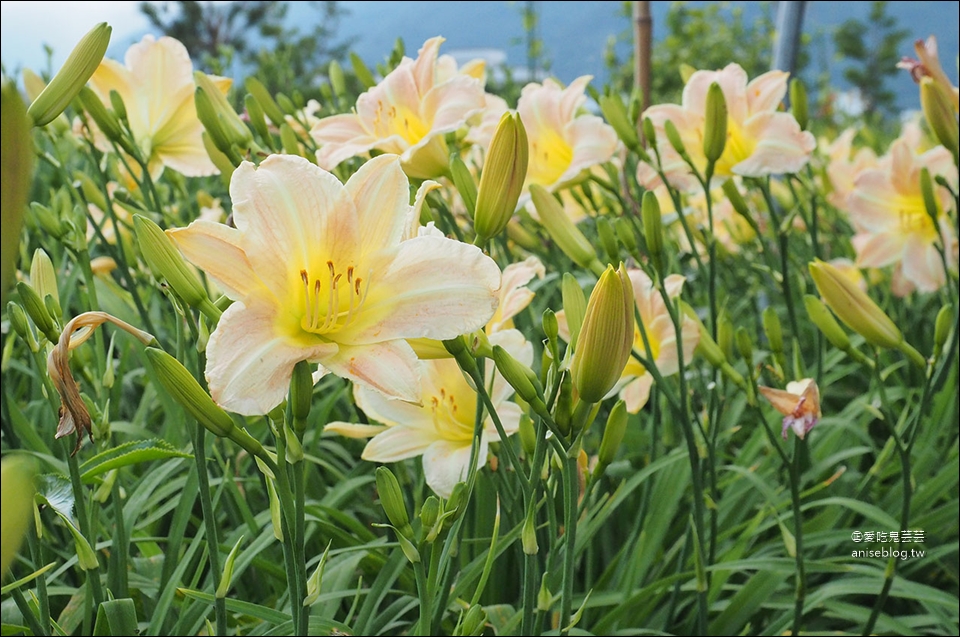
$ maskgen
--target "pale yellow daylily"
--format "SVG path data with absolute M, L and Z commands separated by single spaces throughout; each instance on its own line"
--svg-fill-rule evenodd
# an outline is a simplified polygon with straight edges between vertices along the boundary
M 794 432 L 801 440 L 816 425 L 821 415 L 820 396 L 818 386 L 813 379 L 808 378 L 788 383 L 784 390 L 762 386 L 758 387 L 759 391 L 783 416 L 782 437 L 786 440 L 788 430 L 792 428 Z
M 592 76 L 581 76 L 564 89 L 553 79 L 546 79 L 543 84 L 531 83 L 523 87 L 517 108 L 526 131 L 529 147 L 529 161 L 525 188 L 536 184 L 553 191 L 578 176 L 584 170 L 610 160 L 617 148 L 618 139 L 614 130 L 599 117 L 578 112 L 586 100 L 585 89 Z
M 486 326 L 486 330 L 489 334 L 513 327 L 513 318 L 529 305 L 536 293 L 525 286 L 536 277 L 542 279 L 545 275 L 545 268 L 537 257 L 532 256 L 521 262 L 510 264 L 503 271 L 499 304 L 496 312 Z
M 382 155 L 364 164 L 346 183 L 299 156 L 272 155 L 257 167 L 246 161 L 233 174 L 230 191 L 236 228 L 200 220 L 183 229 L 168 231 L 188 260 L 205 271 L 234 302 L 224 313 L 208 342 L 206 375 L 212 397 L 224 408 L 246 415 L 266 414 L 284 399 L 295 363 L 304 360 L 320 364 L 324 369 L 395 398 L 415 402 L 421 399 L 418 359 L 405 338 L 448 339 L 483 327 L 495 312 L 500 284 L 500 268 L 477 248 L 432 233 L 416 235 L 422 197 L 436 184 L 423 184 L 412 207 L 409 203 L 409 183 L 396 155 Z
M 116 91 L 123 100 L 131 132 L 148 165 L 151 176 L 158 177 L 165 165 L 187 176 L 208 176 L 218 172 L 205 150 L 202 140 L 203 126 L 197 117 L 194 99 L 195 85 L 192 62 L 186 49 L 178 40 L 167 36 L 156 39 L 151 35 L 145 35 L 141 41 L 131 46 L 126 52 L 125 65 L 110 59 L 104 59 L 90 80 L 90 85 L 105 105 L 110 105 L 110 91 Z M 215 77 L 215 83 L 225 94 L 231 83 L 230 79 Z M 96 134 L 97 142 L 105 151 L 111 149 L 100 134 Z
M 715 81 L 722 89 L 728 110 L 727 135 L 724 151 L 715 164 L 715 176 L 722 179 L 734 175 L 753 177 L 796 172 L 806 165 L 815 146 L 815 140 L 811 133 L 802 130 L 792 114 L 777 111 L 787 90 L 788 74 L 781 71 L 770 71 L 749 82 L 746 72 L 738 65 L 733 63 L 718 71 L 695 71 L 684 86 L 681 105 L 670 104 L 653 106 L 645 111 L 644 116 L 650 118 L 657 132 L 657 149 L 660 155 L 660 167 L 673 187 L 688 190 L 699 187 L 690 168 L 668 141 L 665 131 L 665 122 L 672 121 L 681 137 L 685 150 L 702 176 L 707 164 L 703 149 L 707 92 Z
M 825 146 L 828 162 L 825 173 L 831 188 L 826 200 L 835 207 L 842 210 L 846 209 L 847 199 L 853 190 L 856 179 L 864 170 L 878 167 L 878 159 L 876 155 L 871 149 L 864 147 L 853 151 L 853 140 L 857 131 L 851 128 L 844 131 L 832 142 Z
M 330 170 L 346 159 L 376 150 L 400 155 L 406 174 L 416 178 L 436 177 L 446 172 L 449 161 L 448 150 L 442 136 L 463 127 L 469 117 L 484 106 L 484 92 L 481 80 L 476 77 L 476 67 L 451 75 L 448 61 L 438 65 L 438 50 L 444 38 L 436 37 L 427 41 L 420 50 L 417 60 L 406 58 L 377 85 L 359 96 L 354 113 L 330 116 L 319 120 L 312 128 L 311 135 L 318 145 L 317 160 L 321 167 Z
M 868 269 L 894 265 L 895 292 L 902 296 L 916 289 L 929 293 L 940 288 L 946 280 L 943 261 L 936 247 L 938 241 L 945 247 L 948 265 L 955 268 L 958 261 L 956 235 L 946 212 L 954 205 L 948 189 L 934 185 L 939 212 L 938 222 L 934 223 L 926 209 L 921 191 L 920 174 L 922 168 L 927 168 L 931 176 L 942 175 L 955 190 L 957 186 L 957 170 L 950 152 L 939 145 L 919 155 L 912 149 L 912 136 L 900 137 L 891 145 L 888 155 L 879 162 L 878 167 L 862 171 L 855 180 L 853 189 L 847 199 L 847 210 L 857 233 L 852 241 L 857 252 L 857 265 Z
M 373 437 L 365 448 L 361 458 L 374 462 L 395 462 L 422 455 L 423 469 L 428 486 L 441 497 L 449 497 L 455 485 L 466 478 L 470 465 L 478 395 L 467 382 L 457 363 L 452 358 L 422 361 L 422 391 L 419 405 L 392 400 L 366 387 L 356 385 L 354 393 L 357 405 L 371 418 L 386 426 L 362 425 L 339 422 L 328 424 L 325 430 L 352 437 Z M 514 390 L 491 365 L 487 365 L 487 385 L 490 389 L 492 402 L 506 434 L 511 435 L 519 429 L 521 408 L 508 400 Z M 533 356 L 532 347 L 518 330 L 509 329 L 490 334 L 491 344 L 502 346 L 524 365 L 531 365 Z M 477 469 L 487 464 L 489 442 L 499 440 L 497 429 L 488 413 L 484 422 L 477 457 Z

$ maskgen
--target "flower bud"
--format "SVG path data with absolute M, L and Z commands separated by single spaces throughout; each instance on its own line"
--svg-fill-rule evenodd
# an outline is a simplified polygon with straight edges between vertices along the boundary
M 398 534 L 404 536 L 409 539 L 413 537 L 413 533 L 406 507 L 399 484 L 396 477 L 389 468 L 382 466 L 376 470 L 376 482 L 381 504 L 391 524 L 398 530 Z
M 732 321 L 726 311 L 722 311 L 718 317 L 717 328 L 717 341 L 718 345 L 728 359 L 733 358 L 733 351 L 735 335 L 735 328 Z
M 28 112 L 35 126 L 44 126 L 59 116 L 84 86 L 101 63 L 109 43 L 112 29 L 104 22 L 97 25 L 86 34 L 74 48 L 61 68 L 55 76 L 29 107 Z
M 606 95 L 600 97 L 599 104 L 603 116 L 629 150 L 636 151 L 640 147 L 636 128 L 633 122 L 629 119 L 627 108 L 620 95 L 615 93 Z
M 602 274 L 588 301 L 579 339 L 571 364 L 572 382 L 582 400 L 591 403 L 599 403 L 618 381 L 631 353 L 634 339 L 634 309 L 633 286 L 622 263 L 616 272 L 611 265 Z
M 13 302 L 7 303 L 7 312 L 11 326 L 14 330 L 22 339 L 27 340 L 27 336 L 30 331 L 29 325 L 26 314 L 21 306 Z
M 505 380 L 516 390 L 517 394 L 539 414 L 548 414 L 543 398 L 543 391 L 538 379 L 531 369 L 518 361 L 503 348 L 498 345 L 493 345 L 493 358 L 498 370 Z
M 934 355 L 938 357 L 942 351 L 947 341 L 952 329 L 955 327 L 953 313 L 953 307 L 950 305 L 946 305 L 941 308 L 936 317 L 934 335 Z
M 87 87 L 83 87 L 79 93 L 79 100 L 84 110 L 104 135 L 111 141 L 119 143 L 123 137 L 123 132 L 116 115 L 107 109 L 93 90 Z
M 599 449 L 597 473 L 602 474 L 603 470 L 614 460 L 625 433 L 628 420 L 628 416 L 624 400 L 618 400 L 609 414 Z
M 449 498 L 446 501 L 444 508 L 444 525 L 447 526 L 457 519 L 464 511 L 460 509 L 467 500 L 466 482 L 458 482 L 454 487 Z
M 615 227 L 618 238 L 620 242 L 627 250 L 629 254 L 634 255 L 638 254 L 638 246 L 635 231 L 630 221 L 625 217 L 619 217 L 615 223 Z
M 526 178 L 528 162 L 528 143 L 525 129 L 518 113 L 507 113 L 503 115 L 495 132 L 486 156 L 478 190 L 474 223 L 479 240 L 485 241 L 495 236 L 505 229 L 515 210 Z
M 351 51 L 350 55 L 351 65 L 356 77 L 364 87 L 366 89 L 375 86 L 377 83 L 373 75 L 360 56 Z
M 483 634 L 486 624 L 487 616 L 486 612 L 480 604 L 474 604 L 467 612 L 464 616 L 457 634 L 464 636 L 477 636 Z
M 825 304 L 817 297 L 813 295 L 804 295 L 804 302 L 807 313 L 810 319 L 818 328 L 832 345 L 843 351 L 847 351 L 852 347 L 848 336 L 827 308 Z
M 232 584 L 232 580 L 236 557 L 244 537 L 242 534 L 231 550 L 226 559 L 224 564 L 223 571 L 220 581 L 215 593 L 216 599 L 225 599 Z
M 532 233 L 521 223 L 517 219 L 513 219 L 507 224 L 506 233 L 508 238 L 522 248 L 529 251 L 541 250 L 543 246 L 540 238 L 536 235 Z
M 537 440 L 536 436 L 536 432 L 533 421 L 527 413 L 523 412 L 520 417 L 518 432 L 522 448 L 524 453 L 528 458 L 532 458 L 535 452 Z
M 244 105 L 249 120 L 254 129 L 262 141 L 272 147 L 274 143 L 267 124 L 264 111 L 260 103 L 252 94 L 248 93 L 244 99 Z
M 556 314 L 551 308 L 546 308 L 542 316 L 542 326 L 544 333 L 551 344 L 555 344 L 559 334 L 559 326 Z
M 27 99 L 32 102 L 40 95 L 46 86 L 46 82 L 30 68 L 24 68 L 22 71 L 22 77 L 24 89 Z
M 310 365 L 307 361 L 301 361 L 295 364 L 290 385 L 290 402 L 294 425 L 294 430 L 301 436 L 305 430 L 306 420 L 310 413 L 314 385 Z
M 231 151 L 231 141 L 224 124 L 219 117 L 212 99 L 209 94 L 198 86 L 195 91 L 195 105 L 198 117 L 216 148 L 229 156 Z
M 736 185 L 732 179 L 727 179 L 722 185 L 723 190 L 735 211 L 743 217 L 749 219 L 751 215 L 746 203 Z
M 297 107 L 289 97 L 282 93 L 278 93 L 276 96 L 276 102 L 283 113 L 293 115 L 297 112 Z M 280 122 L 277 122 L 278 125 Z
M 735 337 L 737 348 L 741 356 L 747 365 L 748 369 L 753 365 L 753 345 L 748 331 L 742 326 L 736 328 Z
M 55 323 L 58 324 L 61 322 L 62 314 L 62 309 L 58 301 L 54 296 L 47 294 L 44 298 L 44 305 L 49 315 L 53 318 Z
M 554 196 L 541 186 L 533 183 L 530 187 L 531 197 L 542 224 L 556 243 L 564 253 L 580 266 L 598 273 L 603 271 L 603 265 L 598 261 L 595 250 L 592 245 L 569 218 L 560 203 Z
M 58 342 L 60 333 L 43 301 L 33 287 L 25 282 L 21 281 L 16 286 L 24 309 L 38 329 L 42 333 L 52 342 Z
M 688 157 L 686 150 L 679 132 L 675 125 L 671 120 L 667 120 L 664 125 L 664 129 L 667 136 L 668 141 L 676 152 L 685 159 Z
M 457 191 L 460 195 L 471 218 L 475 217 L 477 198 L 477 186 L 472 175 L 464 162 L 458 155 L 454 155 L 451 159 L 450 170 L 451 176 Z
M 450 354 L 454 357 L 458 364 L 468 377 L 472 379 L 479 375 L 479 370 L 475 358 L 471 355 L 461 336 L 456 338 L 443 341 L 444 346 Z
M 2 131 L 2 142 L 0 148 L 0 213 L 2 217 L 2 232 L 0 236 L 0 291 L 4 300 L 14 275 L 20 240 L 20 230 L 32 183 L 31 178 L 35 153 L 31 132 L 30 121 L 16 85 L 4 79 L 0 91 L 2 106 L 0 113 L 0 127 Z
M 541 579 L 541 586 L 538 592 L 537 599 L 537 610 L 545 613 L 550 611 L 553 606 L 553 596 L 547 585 L 547 580 L 549 573 L 545 572 Z
M 284 153 L 292 155 L 299 155 L 301 154 L 299 141 L 295 132 L 289 124 L 285 123 L 280 125 L 280 133 L 281 143 Z
M 822 299 L 845 324 L 865 338 L 867 342 L 873 345 L 886 348 L 898 348 L 903 341 L 903 335 L 894 323 L 868 295 L 832 265 L 820 260 L 809 263 L 809 269 Z
M 944 88 L 930 77 L 923 77 L 920 82 L 920 92 L 921 104 L 925 119 L 938 140 L 953 154 L 955 159 L 958 154 L 958 146 L 960 146 L 960 131 L 957 117 L 954 110 L 951 98 L 947 94 Z
M 922 198 L 926 212 L 933 222 L 935 228 L 938 224 L 938 219 L 940 215 L 939 207 L 935 193 L 932 179 L 928 167 L 922 167 L 920 173 L 920 182 Z
M 657 198 L 651 190 L 644 193 L 642 200 L 641 213 L 647 250 L 651 260 L 659 273 L 663 271 L 663 235 L 661 210 Z
M 253 76 L 249 76 L 245 81 L 245 89 L 252 95 L 264 112 L 274 125 L 278 126 L 285 121 L 284 115 L 280 108 L 260 81 Z
M 559 391 L 554 408 L 553 419 L 562 434 L 567 435 L 571 430 L 573 415 L 573 391 L 572 376 L 569 372 L 562 375 Z
M 726 144 L 728 116 L 726 101 L 719 83 L 713 82 L 708 89 L 705 108 L 703 151 L 708 162 L 716 162 L 722 155 Z
M 52 262 L 47 254 L 42 248 L 38 248 L 34 253 L 31 263 L 30 274 L 30 282 L 40 297 L 44 299 L 50 294 L 59 303 L 59 296 L 57 282 L 57 276 Z
M 65 228 L 56 212 L 52 209 L 37 202 L 30 202 L 30 211 L 33 218 L 44 231 L 53 238 L 62 239 L 65 233 Z M 5 233 L 1 236 L 13 236 L 12 233 Z
M 530 506 L 527 511 L 521 533 L 522 549 L 525 555 L 536 555 L 539 550 L 536 528 L 535 517 L 535 507 Z
M 771 351 L 777 354 L 784 352 L 783 345 L 782 326 L 776 310 L 773 306 L 767 306 L 762 313 L 762 320 L 763 328 L 769 344 Z
M 347 88 L 342 67 L 336 60 L 330 62 L 328 69 L 328 75 L 334 94 L 339 97 L 346 95 Z
M 307 586 L 306 595 L 303 601 L 302 606 L 306 608 L 311 606 L 317 601 L 320 596 L 323 576 L 329 553 L 331 543 L 329 542 L 317 565 L 307 582 Z
M 157 277 L 166 280 L 175 293 L 189 305 L 202 310 L 206 314 L 218 317 L 219 313 L 212 305 L 207 294 L 195 272 L 190 269 L 172 240 L 155 222 L 137 213 L 134 217 L 134 227 L 143 258 Z
M 252 140 L 252 135 L 250 130 L 240 118 L 223 93 L 211 77 L 200 71 L 194 71 L 194 77 L 198 90 L 208 95 L 214 110 L 222 125 L 223 130 L 230 142 L 241 148 L 248 148 Z
M 805 84 L 798 78 L 791 79 L 789 90 L 791 112 L 802 130 L 806 130 L 808 123 L 808 98 Z
M 649 117 L 643 118 L 642 128 L 645 140 L 649 146 L 656 147 L 657 139 L 656 129 L 652 121 Z
M 160 349 L 149 347 L 144 350 L 156 372 L 157 376 L 167 393 L 204 427 L 218 437 L 229 437 L 235 428 L 234 421 L 225 411 L 215 404 L 213 400 L 188 370 L 174 357 Z
M 564 312 L 570 334 L 570 347 L 576 347 L 586 310 L 586 300 L 579 283 L 571 273 L 565 272 L 562 278 L 561 291 Z
M 596 225 L 599 239 L 607 255 L 608 263 L 617 263 L 620 259 L 620 252 L 614 228 L 608 218 L 604 217 L 599 217 L 596 221 Z
M 420 519 L 422 527 L 425 531 L 429 531 L 436 524 L 440 511 L 440 502 L 436 496 L 432 495 L 426 499 L 421 507 L 420 515 Z

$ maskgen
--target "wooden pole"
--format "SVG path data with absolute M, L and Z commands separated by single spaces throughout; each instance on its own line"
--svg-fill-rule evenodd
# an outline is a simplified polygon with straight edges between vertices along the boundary
M 634 85 L 641 90 L 641 102 L 643 112 L 651 106 L 651 89 L 652 83 L 651 68 L 652 46 L 652 19 L 650 11 L 650 1 L 633 1 L 634 43 Z M 641 139 L 643 138 L 641 126 Z

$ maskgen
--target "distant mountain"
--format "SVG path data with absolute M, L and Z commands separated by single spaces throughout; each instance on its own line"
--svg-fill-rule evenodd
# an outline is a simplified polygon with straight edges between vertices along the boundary
M 339 4 L 346 10 L 338 35 L 357 38 L 353 49 L 370 65 L 380 62 L 389 54 L 397 37 L 403 37 L 408 54 L 413 58 L 424 40 L 442 34 L 446 39 L 442 52 L 454 53 L 463 49 L 492 49 L 502 51 L 510 67 L 525 68 L 526 56 L 520 11 L 525 2 L 344 1 Z M 614 1 L 560 2 L 543 1 L 536 3 L 540 15 L 539 34 L 544 43 L 546 58 L 552 62 L 550 72 L 565 83 L 585 74 L 593 75 L 597 84 L 602 84 L 609 75 L 602 59 L 608 37 L 630 29 L 629 20 L 621 15 L 623 3 Z M 946 72 L 956 79 L 956 57 L 960 44 L 960 3 L 954 2 L 890 2 L 887 11 L 912 33 L 904 44 L 903 55 L 912 55 L 912 40 L 933 34 L 937 36 Z M 804 23 L 805 32 L 829 31 L 850 18 L 866 20 L 871 2 L 808 2 Z M 891 82 L 902 108 L 918 108 L 917 92 L 907 74 L 903 72 Z M 651 2 L 654 22 L 654 37 L 663 36 L 662 27 L 671 2 Z M 846 88 L 831 51 L 827 56 L 815 55 L 810 66 L 815 73 L 820 59 L 829 60 L 834 86 Z M 727 2 L 729 6 L 741 7 L 748 22 L 760 15 L 760 2 Z M 312 19 L 308 9 L 299 3 L 291 3 L 291 19 L 298 20 Z M 706 2 L 690 2 L 691 6 Z

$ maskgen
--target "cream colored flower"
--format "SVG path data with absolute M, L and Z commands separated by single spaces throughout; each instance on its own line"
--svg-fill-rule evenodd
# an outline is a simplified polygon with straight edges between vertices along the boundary
M 878 159 L 876 155 L 871 149 L 864 147 L 853 151 L 853 140 L 857 131 L 853 129 L 846 129 L 840 136 L 826 147 L 828 162 L 825 172 L 831 188 L 826 200 L 833 206 L 841 210 L 846 210 L 847 199 L 854 188 L 856 178 L 865 170 L 878 167 Z
M 400 155 L 404 169 L 412 178 L 434 178 L 446 172 L 450 156 L 442 136 L 463 127 L 469 117 L 485 105 L 482 82 L 470 74 L 458 73 L 449 78 L 449 63 L 438 64 L 438 50 L 444 38 L 436 37 L 427 41 L 420 50 L 417 60 L 406 58 L 376 86 L 361 95 L 353 113 L 330 116 L 322 119 L 313 126 L 311 135 L 318 145 L 317 158 L 320 167 L 331 170 L 347 158 L 367 154 L 372 149 Z
M 724 151 L 715 164 L 715 177 L 723 178 L 735 175 L 754 177 L 796 172 L 806 165 L 815 146 L 815 140 L 811 133 L 802 130 L 791 114 L 777 111 L 787 90 L 787 74 L 781 71 L 770 71 L 749 82 L 745 71 L 738 64 L 731 64 L 719 71 L 695 71 L 683 89 L 682 105 L 658 105 L 647 109 L 643 116 L 651 119 L 657 132 L 657 147 L 661 160 L 660 166 L 672 186 L 686 190 L 694 189 L 699 185 L 686 163 L 668 142 L 664 126 L 667 121 L 672 121 L 682 139 L 685 150 L 700 173 L 704 173 L 707 162 L 703 152 L 706 97 L 710 86 L 716 82 L 723 91 L 728 112 L 727 137 Z
M 407 338 L 448 339 L 483 327 L 495 312 L 500 284 L 500 268 L 477 248 L 433 234 L 415 235 L 420 206 L 432 183 L 422 185 L 414 206 L 409 205 L 409 184 L 398 157 L 384 154 L 366 163 L 345 183 L 301 157 L 273 154 L 256 167 L 245 161 L 233 174 L 231 189 L 235 227 L 197 220 L 185 229 L 168 231 L 188 260 L 205 271 L 234 302 L 224 313 L 208 342 L 206 375 L 212 396 L 224 408 L 246 415 L 266 414 L 284 400 L 294 365 L 303 360 L 315 362 L 331 372 L 394 398 L 416 402 L 421 396 L 419 365 Z
M 110 91 L 115 90 L 122 98 L 133 137 L 147 162 L 151 176 L 158 177 L 165 165 L 187 176 L 204 176 L 218 173 L 202 143 L 203 126 L 197 117 L 194 99 L 195 85 L 192 63 L 185 47 L 176 39 L 169 37 L 156 38 L 149 34 L 127 50 L 124 66 L 115 60 L 104 59 L 90 80 L 90 85 L 106 106 L 110 104 Z M 225 78 L 213 78 L 219 89 L 226 93 L 232 81 Z M 104 150 L 109 150 L 104 141 L 99 141 Z
M 371 418 L 386 425 L 382 427 L 338 422 L 328 424 L 325 430 L 352 437 L 372 437 L 362 455 L 363 459 L 374 462 L 396 462 L 422 455 L 423 469 L 428 486 L 441 497 L 449 497 L 455 485 L 466 478 L 470 464 L 477 404 L 477 393 L 467 382 L 457 363 L 452 359 L 422 361 L 422 389 L 419 406 L 394 400 L 360 385 L 355 386 L 354 395 L 358 406 Z M 521 414 L 520 406 L 508 401 L 514 390 L 490 364 L 487 368 L 487 385 L 490 389 L 492 402 L 507 436 L 518 431 Z M 531 365 L 533 356 L 532 347 L 518 330 L 510 329 L 490 334 L 491 343 L 503 347 L 521 363 Z M 491 416 L 487 415 L 483 427 L 477 459 L 477 469 L 486 464 L 490 441 L 500 440 Z

